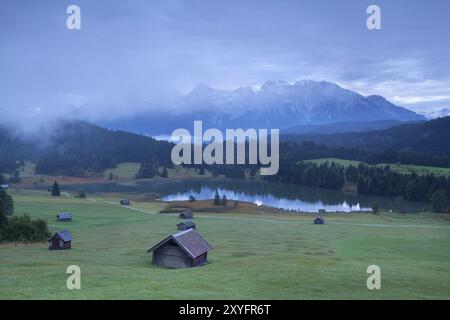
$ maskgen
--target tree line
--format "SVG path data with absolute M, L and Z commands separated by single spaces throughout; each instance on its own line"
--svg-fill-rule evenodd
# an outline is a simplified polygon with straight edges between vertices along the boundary
M 342 190 L 345 185 L 353 185 L 359 194 L 383 196 L 400 197 L 406 200 L 432 202 L 434 211 L 439 212 L 448 212 L 450 205 L 450 178 L 445 176 L 437 176 L 432 174 L 422 175 L 418 175 L 414 173 L 408 174 L 404 174 L 393 171 L 389 166 L 379 167 L 372 166 L 362 163 L 357 166 L 345 166 L 331 162 L 327 162 L 320 164 L 306 161 L 296 162 L 286 162 L 286 158 L 280 166 L 280 172 L 275 176 L 267 176 L 263 178 L 268 181 L 274 181 L 290 183 L 307 186 L 338 190 Z

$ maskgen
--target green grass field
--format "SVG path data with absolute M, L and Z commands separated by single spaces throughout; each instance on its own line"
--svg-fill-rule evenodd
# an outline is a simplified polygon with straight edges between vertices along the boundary
M 103 177 L 108 178 L 111 173 L 116 176 L 120 179 L 134 179 L 138 173 L 140 168 L 140 163 L 128 162 L 118 164 L 116 168 L 112 169 L 106 169 L 103 173 Z M 181 166 L 176 166 L 172 169 L 167 169 L 169 178 L 184 178 L 207 177 L 212 177 L 211 173 L 208 171 L 205 172 L 205 175 L 201 176 L 193 169 L 189 168 L 185 168 Z M 160 173 L 163 169 L 163 167 L 159 167 L 158 170 Z
M 25 161 L 25 164 L 19 168 L 20 176 L 22 178 L 35 176 L 36 166 L 37 165 L 29 161 Z
M 124 162 L 126 163 L 121 163 L 116 166 L 116 168 L 112 169 L 106 169 L 103 174 L 104 177 L 107 178 L 112 174 L 117 177 L 121 179 L 125 178 L 128 179 L 133 179 L 138 174 L 140 167 L 140 163 L 128 162 Z
M 380 163 L 375 165 L 381 167 L 390 166 L 391 170 L 403 174 L 408 174 L 415 173 L 419 175 L 425 175 L 431 173 L 435 175 L 441 175 L 450 176 L 450 168 L 437 167 L 421 166 L 414 165 L 394 164 L 384 163 Z M 325 163 L 331 163 L 333 162 L 342 166 L 346 167 L 351 165 L 358 166 L 361 161 L 357 161 L 347 160 L 335 158 L 322 158 L 318 159 L 306 160 L 306 162 L 310 162 L 315 163 L 319 165 Z
M 450 299 L 450 216 L 427 214 L 340 214 L 327 216 L 327 224 L 322 226 L 313 225 L 311 216 L 248 213 L 244 214 L 196 214 L 197 230 L 215 247 L 209 254 L 209 264 L 200 268 L 177 270 L 169 270 L 153 266 L 147 249 L 175 231 L 179 218 L 174 215 L 151 214 L 158 212 L 165 204 L 156 202 L 136 203 L 137 211 L 115 205 L 119 199 L 104 195 L 98 198 L 78 199 L 67 197 L 53 198 L 44 192 L 28 191 L 10 191 L 16 203 L 16 215 L 24 213 L 47 220 L 52 232 L 66 228 L 71 232 L 74 238 L 72 251 L 48 251 L 47 243 L 27 244 L 0 244 L 0 299 L 263 299 Z M 381 266 L 381 290 L 368 290 L 366 286 L 366 268 L 373 264 Z M 81 269 L 81 290 L 67 290 L 66 285 L 66 267 L 77 264 Z M 55 213 L 64 210 L 73 211 L 74 221 L 63 223 L 55 221 Z

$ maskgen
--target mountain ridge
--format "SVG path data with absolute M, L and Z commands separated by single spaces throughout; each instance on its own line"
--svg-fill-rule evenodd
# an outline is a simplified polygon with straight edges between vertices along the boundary
M 331 124 L 340 122 L 393 120 L 402 121 L 418 121 L 425 120 L 424 116 L 402 107 L 393 104 L 383 97 L 378 95 L 364 96 L 352 90 L 345 89 L 334 83 L 325 81 L 302 80 L 294 83 L 289 83 L 285 81 L 267 81 L 256 91 L 248 87 L 241 87 L 234 90 L 218 90 L 203 84 L 196 87 L 188 94 L 177 99 L 175 103 L 161 108 L 113 121 L 103 121 L 98 124 L 113 129 L 121 129 L 144 134 L 168 134 L 179 127 L 190 128 L 195 120 L 202 120 L 205 127 L 210 127 L 222 129 L 229 128 L 274 128 L 283 129 L 300 125 L 308 125 Z

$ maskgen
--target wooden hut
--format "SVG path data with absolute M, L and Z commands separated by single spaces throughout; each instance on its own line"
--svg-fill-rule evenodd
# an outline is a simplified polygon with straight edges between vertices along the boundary
M 186 210 L 182 212 L 179 215 L 180 218 L 185 219 L 191 219 L 193 218 L 193 214 L 190 210 Z
M 325 219 L 322 217 L 318 217 L 314 220 L 314 224 L 316 224 L 320 225 L 325 224 Z
M 128 199 L 123 199 L 121 200 L 120 201 L 121 206 L 122 205 L 126 205 L 126 206 L 130 205 L 130 200 Z
M 194 221 L 190 220 L 186 221 L 184 221 L 178 224 L 177 225 L 178 230 L 182 230 L 182 231 L 190 229 L 196 229 L 196 225 Z
M 168 268 L 183 268 L 198 267 L 207 263 L 207 254 L 209 250 L 213 248 L 202 236 L 193 229 L 189 229 L 169 236 L 148 250 L 147 252 L 153 252 L 152 259 L 152 263 L 155 265 Z
M 57 232 L 48 240 L 49 242 L 49 250 L 64 250 L 71 249 L 71 245 L 72 237 L 70 233 L 66 230 L 62 230 L 64 231 Z
M 56 215 L 57 220 L 60 221 L 71 221 L 72 219 L 72 213 L 68 212 L 61 212 Z

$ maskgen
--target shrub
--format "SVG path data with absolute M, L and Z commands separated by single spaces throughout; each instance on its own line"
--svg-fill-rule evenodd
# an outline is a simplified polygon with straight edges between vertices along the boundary
M 2 229 L 1 240 L 15 242 L 19 241 L 28 242 L 38 242 L 47 240 L 50 235 L 50 233 L 47 226 L 47 222 L 41 219 L 32 220 L 27 214 L 22 216 L 14 217 L 9 220 L 8 224 L 4 225 Z
M 73 197 L 78 198 L 82 198 L 82 199 L 86 198 L 86 193 L 84 191 L 80 191 Z
M 373 203 L 371 207 L 373 213 L 376 214 L 379 212 L 379 207 L 378 203 Z

